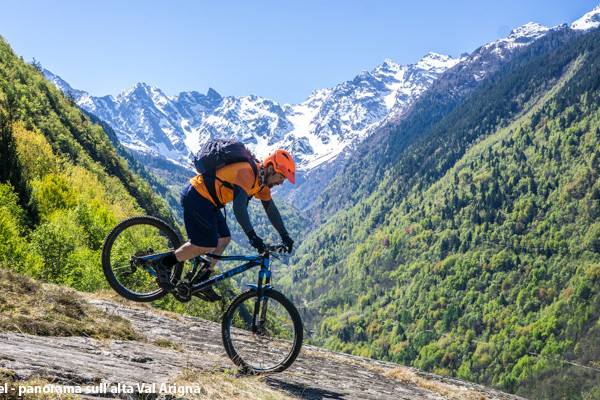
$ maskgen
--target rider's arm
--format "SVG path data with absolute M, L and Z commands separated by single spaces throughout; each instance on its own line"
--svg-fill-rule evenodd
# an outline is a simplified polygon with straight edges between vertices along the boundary
M 234 194 L 233 207 L 234 213 L 238 222 L 248 237 L 250 244 L 257 249 L 259 253 L 263 253 L 266 249 L 264 242 L 255 232 L 253 228 L 247 211 L 248 197 L 247 192 L 242 188 L 234 184 Z
M 234 184 L 234 191 L 233 208 L 234 214 L 239 224 L 247 235 L 254 230 L 250 220 L 249 215 L 247 209 L 248 199 L 248 195 L 246 191 L 242 188 Z
M 264 201 L 263 199 L 262 204 L 270 222 L 277 231 L 282 238 L 289 236 L 287 231 L 285 227 L 281 216 L 273 200 Z

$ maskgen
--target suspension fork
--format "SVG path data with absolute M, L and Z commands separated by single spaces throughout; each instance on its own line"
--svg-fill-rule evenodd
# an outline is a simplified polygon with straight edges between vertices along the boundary
M 262 263 L 256 290 L 257 296 L 255 301 L 252 324 L 252 333 L 260 333 L 260 331 L 263 327 L 266 321 L 266 315 L 268 303 L 268 298 L 264 296 L 265 288 L 270 288 L 271 274 L 269 267 L 269 258 L 265 258 Z

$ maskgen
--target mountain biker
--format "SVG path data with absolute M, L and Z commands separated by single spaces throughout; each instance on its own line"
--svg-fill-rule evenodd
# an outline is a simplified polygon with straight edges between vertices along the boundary
M 265 158 L 262 163 L 258 163 L 257 176 L 248 162 L 239 162 L 227 165 L 216 171 L 215 187 L 218 199 L 222 205 L 232 202 L 235 217 L 247 236 L 251 245 L 261 254 L 266 250 L 265 242 L 255 233 L 248 214 L 247 207 L 252 196 L 260 199 L 270 222 L 278 232 L 287 252 L 291 253 L 294 242 L 288 234 L 280 214 L 271 197 L 271 188 L 283 184 L 286 178 L 295 185 L 295 162 L 287 151 L 278 149 Z M 174 290 L 175 286 L 170 280 L 172 268 L 176 264 L 211 252 L 216 255 L 221 255 L 230 242 L 231 236 L 225 218 L 206 187 L 201 173 L 186 183 L 181 192 L 181 204 L 183 208 L 184 222 L 189 241 L 174 251 L 160 258 L 154 266 L 160 287 L 168 291 Z M 212 302 L 222 298 L 211 286 L 200 292 Z M 209 270 L 201 277 L 200 281 L 207 280 L 218 260 L 212 257 Z M 229 185 L 222 184 L 227 181 Z

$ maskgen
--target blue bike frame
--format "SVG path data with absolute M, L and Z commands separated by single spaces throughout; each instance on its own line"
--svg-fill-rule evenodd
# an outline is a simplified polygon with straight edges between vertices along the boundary
M 202 282 L 192 286 L 192 293 L 197 292 L 215 284 L 216 283 L 223 280 L 242 273 L 257 266 L 261 266 L 259 273 L 259 283 L 258 287 L 262 286 L 261 284 L 266 278 L 267 285 L 271 277 L 269 258 L 268 252 L 265 256 L 255 255 L 257 256 L 216 256 L 209 252 L 208 256 L 218 259 L 221 261 L 247 261 L 247 262 L 206 281 Z M 196 268 L 201 259 L 199 256 L 195 260 L 195 266 Z
M 245 263 L 227 271 L 206 281 L 195 284 L 191 287 L 191 293 L 196 293 L 221 281 L 242 273 L 257 266 L 260 266 L 258 285 L 247 285 L 254 288 L 258 292 L 263 291 L 263 280 L 266 286 L 264 287 L 265 291 L 271 288 L 269 285 L 271 276 L 270 265 L 270 253 L 267 252 L 263 255 L 241 256 L 218 256 L 208 252 L 207 256 L 223 261 L 246 261 Z M 162 253 L 138 257 L 140 261 L 150 261 L 155 260 L 169 253 Z M 194 259 L 194 270 L 197 269 L 200 263 L 206 263 L 210 262 L 206 258 L 199 256 Z M 146 264 L 144 267 L 151 275 L 156 276 L 155 270 Z
M 194 282 L 205 269 L 199 268 L 200 263 L 207 265 L 211 262 L 202 256 L 196 257 L 194 260 L 191 279 L 191 287 L 186 283 L 176 283 L 176 288 L 173 293 L 178 300 L 183 301 L 188 301 L 193 293 L 203 298 L 202 290 L 215 284 L 223 280 L 242 273 L 256 266 L 260 266 L 259 277 L 257 285 L 247 285 L 257 293 L 257 300 L 254 305 L 254 309 L 251 329 L 253 333 L 257 333 L 266 320 L 268 298 L 262 295 L 273 287 L 270 284 L 271 279 L 270 262 L 271 252 L 275 252 L 284 248 L 281 244 L 277 246 L 267 246 L 267 250 L 262 255 L 242 256 L 218 256 L 208 252 L 207 256 L 223 261 L 244 261 L 246 262 L 213 278 L 196 284 Z M 161 253 L 152 255 L 139 257 L 139 260 L 146 261 L 155 260 L 167 253 Z M 144 268 L 153 275 L 156 276 L 156 272 L 149 265 L 144 265 Z M 180 279 L 182 271 L 176 271 L 176 279 Z

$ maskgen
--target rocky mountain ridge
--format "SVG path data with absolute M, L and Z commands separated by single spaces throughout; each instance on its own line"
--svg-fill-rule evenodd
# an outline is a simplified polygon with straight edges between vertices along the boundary
M 115 131 L 120 141 L 127 147 L 137 153 L 166 160 L 189 168 L 191 154 L 198 150 L 201 143 L 212 137 L 230 137 L 247 143 L 260 159 L 275 148 L 286 148 L 294 154 L 299 172 L 297 186 L 283 185 L 279 194 L 302 208 L 309 208 L 333 178 L 339 174 L 355 149 L 377 130 L 397 123 L 423 93 L 430 89 L 433 83 L 439 80 L 438 85 L 455 84 L 457 73 L 461 72 L 464 86 L 458 90 L 468 90 L 494 72 L 517 52 L 551 31 L 565 26 L 550 28 L 531 22 L 512 31 L 507 37 L 482 46 L 469 55 L 465 54 L 456 59 L 430 52 L 417 63 L 401 66 L 388 59 L 371 71 L 363 71 L 353 79 L 329 89 L 316 90 L 304 103 L 294 105 L 278 103 L 255 95 L 222 97 L 214 88 L 203 94 L 192 91 L 169 97 L 158 88 L 140 83 L 116 96 L 95 97 L 83 91 L 74 89 L 66 82 L 49 71 L 44 72 L 47 78 L 75 100 L 80 107 L 106 121 Z M 589 30 L 596 26 L 600 8 L 596 8 L 571 25 L 572 30 Z
M 331 89 L 316 90 L 303 104 L 281 105 L 271 100 L 254 95 L 222 97 L 211 88 L 206 95 L 195 92 L 184 92 L 172 97 L 167 96 L 159 88 L 140 83 L 116 96 L 95 97 L 85 92 L 74 89 L 59 77 L 46 70 L 44 75 L 66 93 L 70 93 L 80 107 L 108 122 L 115 130 L 121 142 L 132 150 L 159 155 L 168 160 L 187 166 L 192 153 L 198 150 L 201 143 L 212 137 L 231 137 L 247 142 L 260 158 L 276 147 L 286 148 L 298 155 L 298 168 L 305 171 L 337 155 L 365 135 L 372 126 L 388 115 L 400 112 L 435 80 L 439 74 L 460 61 L 431 52 L 416 64 L 401 66 L 388 60 L 372 71 L 361 73 L 356 77 Z

